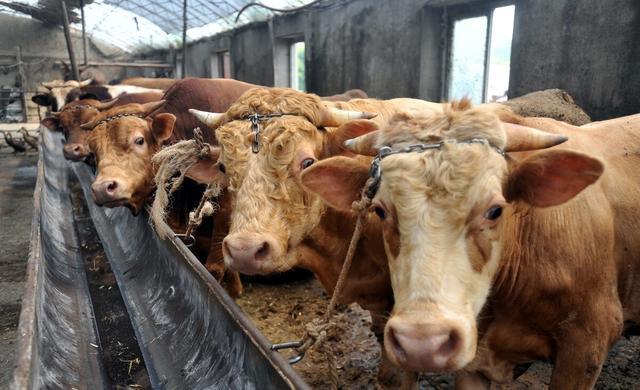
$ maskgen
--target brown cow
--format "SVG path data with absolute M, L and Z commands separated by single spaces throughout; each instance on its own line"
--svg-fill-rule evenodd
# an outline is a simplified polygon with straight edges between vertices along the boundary
M 92 187 L 95 203 L 109 207 L 126 206 L 136 215 L 152 194 L 154 189 L 154 171 L 151 161 L 152 156 L 164 145 L 193 137 L 192 129 L 200 124 L 187 110 L 191 108 L 224 110 L 246 90 L 256 86 L 251 84 L 229 79 L 219 79 L 215 80 L 188 78 L 177 82 L 164 94 L 164 104 L 150 112 L 147 107 L 132 105 L 115 108 L 103 113 L 101 117 L 84 127 L 94 127 L 88 141 L 90 148 L 95 155 L 98 168 L 98 173 Z M 225 228 L 222 213 L 219 222 L 214 225 L 214 230 L 207 233 L 206 227 L 199 229 L 200 235 L 206 234 L 207 240 L 198 237 L 196 253 L 200 259 L 206 258 L 205 267 L 220 279 L 224 273 L 219 263 L 221 259 L 217 229 Z M 171 225 L 177 231 L 184 227 L 186 213 L 195 208 L 176 199 L 174 211 L 178 214 Z M 237 274 L 232 274 L 227 279 L 228 289 L 232 295 L 237 295 L 241 290 L 241 285 Z M 186 195 L 181 198 L 199 199 L 203 189 L 186 190 L 191 196 Z M 212 131 L 205 131 L 205 141 L 214 145 L 216 141 Z M 125 116 L 118 118 L 114 116 L 123 112 L 129 114 L 134 113 L 140 116 Z
M 465 370 L 456 377 L 460 388 L 488 387 L 489 380 L 504 383 L 512 380 L 515 365 L 548 358 L 554 362 L 551 389 L 590 389 L 594 385 L 610 346 L 620 335 L 625 321 L 640 323 L 640 290 L 634 281 L 640 277 L 640 225 L 640 209 L 637 205 L 640 188 L 640 114 L 577 127 L 550 119 L 519 118 L 520 125 L 503 125 L 493 113 L 474 108 L 464 102 L 448 112 L 429 116 L 397 116 L 381 130 L 348 142 L 350 149 L 373 156 L 384 145 L 388 154 L 381 161 L 381 177 L 371 208 L 381 220 L 396 305 L 385 329 L 385 350 L 395 363 L 411 371 Z M 369 164 L 360 164 L 354 159 L 335 158 L 319 162 L 303 173 L 302 183 L 340 210 L 348 209 L 369 176 Z M 531 153 L 566 140 L 562 133 L 570 138 L 562 147 Z M 368 123 L 371 131 L 378 126 Z
M 63 148 L 63 153 L 65 158 L 72 161 L 83 161 L 90 155 L 90 151 L 86 139 L 89 132 L 80 127 L 82 124 L 90 122 L 96 119 L 100 112 L 109 108 L 134 103 L 145 103 L 161 100 L 162 94 L 151 92 L 139 93 L 125 94 L 111 101 L 103 102 L 93 99 L 82 99 L 69 103 L 62 107 L 61 112 L 53 112 L 51 116 L 45 117 L 41 122 L 41 124 L 53 131 L 63 131 L 65 138 L 65 144 Z

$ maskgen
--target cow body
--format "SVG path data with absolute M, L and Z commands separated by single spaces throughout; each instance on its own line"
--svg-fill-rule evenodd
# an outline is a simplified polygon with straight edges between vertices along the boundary
M 141 93 L 163 93 L 162 89 L 153 89 L 130 85 L 90 85 L 91 80 L 85 80 L 83 83 L 72 80 L 63 83 L 59 82 L 53 83 L 44 83 L 49 90 L 49 92 L 32 96 L 33 102 L 39 105 L 50 107 L 51 111 L 56 112 L 66 104 L 80 99 L 109 100 L 124 94 Z
M 130 85 L 142 87 L 146 88 L 159 89 L 166 91 L 174 84 L 179 80 L 171 78 L 155 78 L 137 77 L 133 77 L 122 80 L 119 84 L 126 85 Z
M 551 209 L 526 209 L 521 217 L 508 220 L 502 258 L 484 313 L 491 320 L 482 325 L 483 335 L 479 341 L 483 351 L 469 366 L 493 381 L 507 382 L 512 379 L 514 365 L 544 359 L 555 361 L 552 388 L 591 388 L 596 380 L 609 348 L 620 336 L 624 324 L 640 324 L 640 262 L 638 258 L 640 251 L 640 210 L 637 205 L 640 188 L 640 115 L 587 124 L 578 128 L 547 119 L 532 118 L 521 121 L 525 125 L 569 136 L 569 141 L 562 145 L 563 149 L 586 151 L 604 162 L 605 168 L 600 180 L 568 203 Z M 525 158 L 529 153 L 517 153 L 517 159 Z

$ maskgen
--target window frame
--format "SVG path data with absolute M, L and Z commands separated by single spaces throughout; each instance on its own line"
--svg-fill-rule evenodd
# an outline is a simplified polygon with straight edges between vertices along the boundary
M 452 79 L 451 74 L 453 63 L 453 38 L 455 22 L 464 19 L 479 17 L 487 17 L 484 57 L 484 65 L 482 91 L 482 103 L 487 102 L 488 87 L 490 66 L 491 35 L 493 24 L 493 13 L 496 8 L 508 6 L 516 6 L 515 0 L 496 0 L 492 1 L 452 6 L 444 6 L 444 17 L 446 21 L 445 56 L 444 79 L 442 95 L 443 100 L 451 100 L 450 92 Z M 515 24 L 515 15 L 514 17 L 514 26 Z

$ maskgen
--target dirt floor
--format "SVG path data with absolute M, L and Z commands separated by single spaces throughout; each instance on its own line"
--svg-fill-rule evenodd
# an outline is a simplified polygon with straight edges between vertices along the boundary
M 0 151 L 0 241 L 3 245 L 0 257 L 0 389 L 6 389 L 12 380 L 20 305 L 24 287 L 33 207 L 33 194 L 36 178 L 37 154 L 32 152 L 26 154 L 13 155 L 6 148 Z
M 305 324 L 314 318 L 323 314 L 329 299 L 317 281 L 311 278 L 303 281 L 291 282 L 285 285 L 276 285 L 245 282 L 245 293 L 237 302 L 256 324 L 259 330 L 273 343 L 299 340 L 303 334 Z M 380 350 L 377 340 L 369 328 L 371 320 L 369 314 L 353 303 L 344 312 L 344 318 L 337 332 L 340 337 L 330 339 L 328 343 L 337 356 L 340 379 L 344 389 L 376 389 L 378 384 L 376 378 L 380 354 Z M 640 389 L 640 336 L 620 340 L 611 350 L 595 389 Z M 324 389 L 329 388 L 330 382 L 324 355 L 312 348 L 301 362 L 294 366 L 302 376 L 313 388 Z M 510 386 L 493 386 L 497 389 L 540 389 L 548 387 L 551 373 L 551 364 L 537 363 L 532 366 Z M 422 377 L 420 383 L 420 389 L 453 389 L 453 379 L 451 375 L 431 375 Z M 285 352 L 286 357 L 292 355 Z

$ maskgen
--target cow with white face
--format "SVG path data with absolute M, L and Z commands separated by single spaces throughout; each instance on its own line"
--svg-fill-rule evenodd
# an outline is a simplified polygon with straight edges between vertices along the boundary
M 637 153 L 640 148 L 640 115 L 577 127 L 549 119 L 523 119 L 519 122 L 530 127 L 501 123 L 494 114 L 462 102 L 443 113 L 424 116 L 398 115 L 378 132 L 376 123 L 369 123 L 371 133 L 346 142 L 353 152 L 379 156 L 380 176 L 367 182 L 377 189 L 370 208 L 381 220 L 395 303 L 385 330 L 385 350 L 392 361 L 410 372 L 467 370 L 458 377 L 463 388 L 489 384 L 488 380 L 507 382 L 513 378 L 514 365 L 549 358 L 556 363 L 551 383 L 553 388 L 592 388 L 609 348 L 621 332 L 623 319 L 638 323 L 640 301 L 632 280 L 640 276 L 638 224 L 640 213 L 636 203 L 640 197 L 639 157 L 622 149 Z M 304 186 L 338 209 L 347 210 L 370 174 L 369 165 L 336 156 L 319 162 L 304 172 L 301 179 Z M 567 141 L 561 133 L 571 136 L 565 147 L 533 152 Z M 619 271 L 627 276 L 618 282 Z M 597 158 L 580 152 L 586 149 Z

